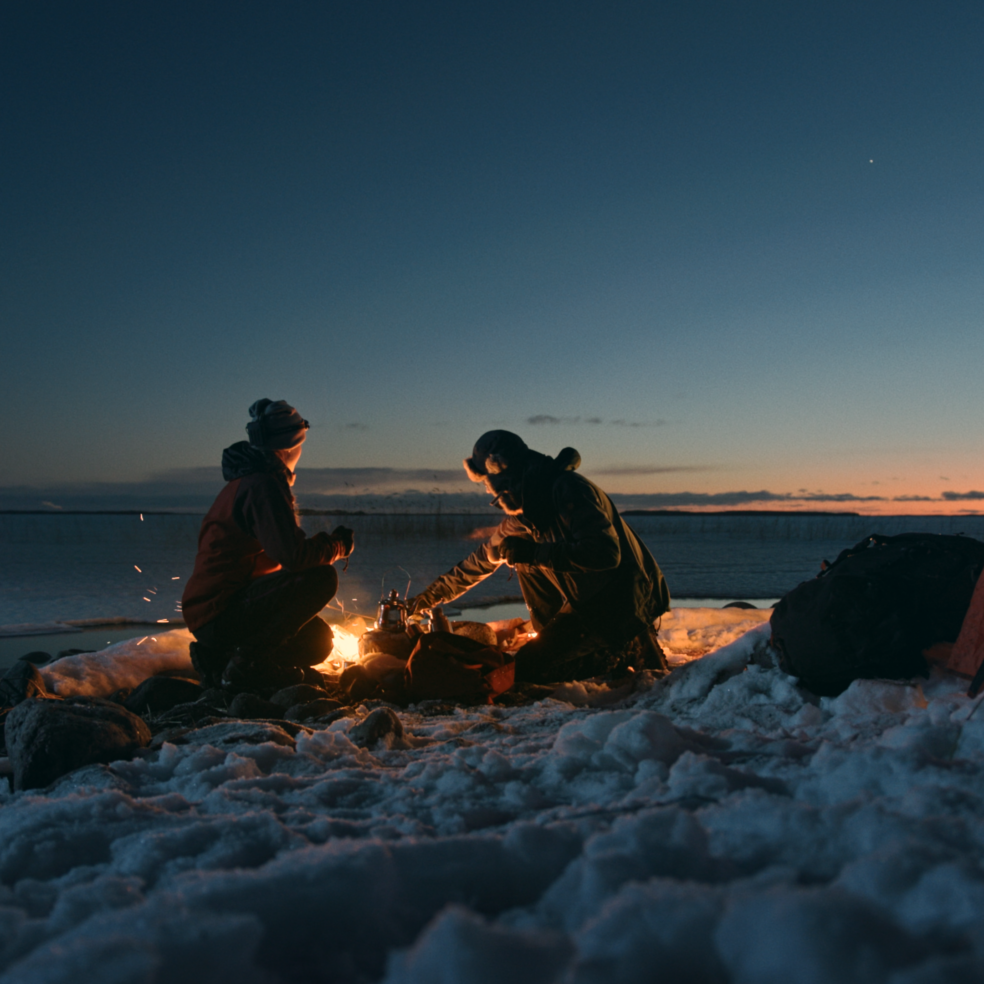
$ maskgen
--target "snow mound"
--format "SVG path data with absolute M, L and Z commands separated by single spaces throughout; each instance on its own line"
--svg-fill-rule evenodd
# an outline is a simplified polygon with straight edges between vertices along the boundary
M 92 696 L 105 697 L 123 688 L 134 688 L 149 677 L 165 671 L 182 671 L 193 672 L 189 647 L 194 638 L 188 629 L 174 629 L 135 639 L 128 639 L 95 652 L 66 657 L 39 668 L 47 688 L 60 696 Z
M 132 761 L 83 769 L 45 791 L 0 795 L 0 981 L 9 984 L 41 981 L 182 982 L 385 982 L 389 984 L 641 984 L 655 979 L 716 983 L 903 984 L 984 980 L 984 717 L 958 680 L 859 681 L 836 699 L 816 699 L 778 669 L 762 617 L 752 629 L 658 682 L 641 674 L 636 690 L 615 692 L 607 706 L 590 706 L 604 695 L 596 685 L 568 687 L 529 707 L 480 706 L 436 714 L 425 706 L 398 712 L 408 740 L 399 747 L 357 745 L 349 735 L 372 708 L 295 738 L 271 722 L 222 723 L 188 733 Z M 727 639 L 734 626 L 731 613 L 688 611 L 690 640 Z M 168 632 L 152 658 L 187 658 L 184 637 Z M 116 686 L 125 671 L 109 667 L 103 686 Z

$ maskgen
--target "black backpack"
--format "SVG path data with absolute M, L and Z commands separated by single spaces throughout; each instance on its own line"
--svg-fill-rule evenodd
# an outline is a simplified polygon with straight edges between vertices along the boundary
M 891 537 L 874 534 L 840 554 L 834 563 L 826 567 L 815 579 L 800 584 L 778 602 L 771 619 L 773 645 L 779 653 L 781 667 L 818 695 L 837 695 L 857 678 L 904 678 L 927 674 L 927 663 L 921 652 L 936 642 L 955 642 L 984 564 L 984 543 L 966 536 L 908 533 Z

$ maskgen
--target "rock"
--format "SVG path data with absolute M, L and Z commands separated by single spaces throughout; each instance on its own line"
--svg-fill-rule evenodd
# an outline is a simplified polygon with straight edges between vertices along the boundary
M 284 714 L 284 708 L 254 694 L 248 693 L 239 693 L 233 699 L 228 708 L 228 714 L 233 718 L 256 719 L 282 718 Z
M 69 649 L 60 650 L 52 661 L 81 654 L 85 654 L 95 652 L 95 650 L 88 650 L 76 648 L 67 648 Z
M 304 683 L 318 687 L 324 687 L 326 680 L 326 675 L 313 667 L 303 667 Z
M 200 704 L 206 704 L 217 709 L 226 710 L 231 702 L 232 696 L 229 692 L 221 688 L 210 688 L 203 691 L 197 701 Z
M 11 706 L 16 705 L 29 698 L 47 696 L 47 691 L 40 673 L 32 662 L 19 658 L 0 680 L 0 706 Z
M 301 723 L 324 717 L 342 708 L 342 704 L 338 701 L 328 698 L 321 698 L 292 706 L 287 710 L 284 716 L 286 720 Z
M 145 722 L 122 706 L 99 698 L 74 697 L 61 700 L 30 698 L 20 703 L 7 715 L 5 730 L 7 749 L 14 772 L 14 789 L 19 790 L 45 787 L 60 777 L 82 766 L 131 758 L 136 750 L 147 745 L 152 736 Z
M 43 651 L 32 651 L 18 658 L 21 660 L 29 662 L 35 665 L 42 665 L 50 661 L 52 658 L 51 654 Z
M 160 675 L 144 680 L 122 703 L 130 711 L 139 715 L 157 715 L 178 705 L 193 702 L 199 699 L 204 692 L 200 684 L 188 679 L 166 675 Z
M 339 678 L 339 687 L 350 701 L 356 702 L 366 698 L 375 693 L 378 688 L 377 680 L 373 679 L 361 664 L 353 664 L 345 669 Z
M 387 747 L 392 747 L 394 740 L 402 742 L 404 735 L 404 729 L 401 721 L 394 711 L 387 707 L 380 707 L 370 713 L 367 718 L 348 732 L 348 737 L 355 745 L 365 748 L 369 748 L 377 744 L 380 740 L 387 739 Z
M 309 730 L 299 725 L 287 722 L 274 724 L 268 721 L 253 721 L 237 720 L 211 724 L 195 729 L 187 729 L 179 733 L 174 732 L 169 740 L 176 744 L 186 744 L 199 746 L 207 744 L 219 748 L 232 748 L 241 743 L 256 745 L 269 742 L 286 747 L 295 748 L 294 736 L 302 731 L 309 734 Z
M 279 690 L 271 696 L 270 701 L 285 709 L 291 708 L 296 705 L 309 703 L 327 697 L 327 691 L 321 687 L 313 686 L 305 683 L 296 685 Z

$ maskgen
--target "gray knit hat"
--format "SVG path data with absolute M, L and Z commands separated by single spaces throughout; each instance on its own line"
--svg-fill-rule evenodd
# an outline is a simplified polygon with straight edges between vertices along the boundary
M 303 441 L 310 426 L 308 421 L 302 418 L 295 409 L 284 400 L 272 401 L 264 398 L 253 403 L 248 410 L 252 419 L 246 426 L 249 442 L 252 446 L 266 450 L 284 449 L 294 447 Z

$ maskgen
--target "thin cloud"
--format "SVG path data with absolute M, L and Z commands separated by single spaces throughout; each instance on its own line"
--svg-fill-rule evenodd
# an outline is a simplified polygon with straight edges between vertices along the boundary
M 710 506 L 725 507 L 763 503 L 783 503 L 787 504 L 804 503 L 857 503 L 887 501 L 885 496 L 859 496 L 852 493 L 808 493 L 804 494 L 776 493 L 765 490 L 753 491 L 740 490 L 720 493 L 694 493 L 690 492 L 637 494 L 612 494 L 611 498 L 622 507 L 635 508 L 664 508 L 688 506 Z
M 598 417 L 581 418 L 580 416 L 566 417 L 560 417 L 548 414 L 539 414 L 527 418 L 526 423 L 532 426 L 555 425 L 576 425 L 581 423 L 592 426 L 600 426 L 606 423 L 604 418 Z M 623 418 L 619 418 L 608 421 L 608 426 L 633 428 L 666 426 L 667 420 L 659 419 L 650 422 L 632 421 Z
M 345 429 L 355 430 L 360 431 L 365 431 L 369 429 L 367 425 L 363 423 L 359 422 L 353 422 L 345 425 Z
M 591 469 L 593 474 L 613 476 L 639 476 L 685 472 L 689 473 L 715 470 L 712 466 L 615 466 L 601 469 Z
M 964 493 L 947 491 L 942 492 L 942 499 L 948 501 L 979 500 L 984 500 L 984 491 L 973 491 L 963 492 Z

